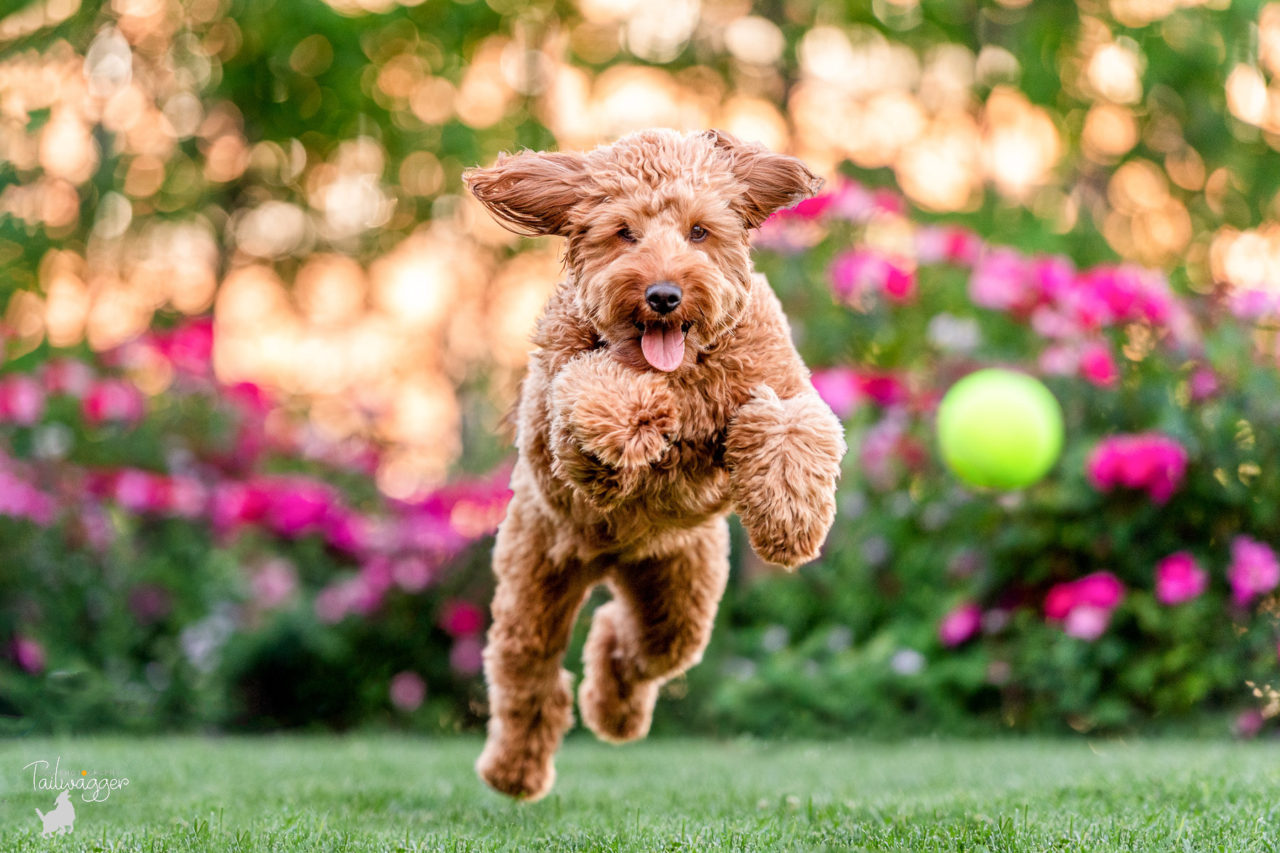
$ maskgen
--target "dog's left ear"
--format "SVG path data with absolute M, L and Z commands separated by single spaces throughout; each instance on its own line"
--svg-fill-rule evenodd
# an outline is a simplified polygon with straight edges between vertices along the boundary
M 588 198 L 589 181 L 583 155 L 573 153 L 539 152 L 525 151 L 511 156 L 502 155 L 492 167 L 472 169 L 463 174 L 463 180 L 475 197 L 509 230 L 526 236 L 547 235 L 567 236 L 571 209 Z
M 798 158 L 771 152 L 759 144 L 741 142 L 732 136 L 719 130 L 708 130 L 705 135 L 729 158 L 732 171 L 742 185 L 743 190 L 735 206 L 748 228 L 758 227 L 774 211 L 814 195 L 820 190 L 824 180 L 813 174 Z

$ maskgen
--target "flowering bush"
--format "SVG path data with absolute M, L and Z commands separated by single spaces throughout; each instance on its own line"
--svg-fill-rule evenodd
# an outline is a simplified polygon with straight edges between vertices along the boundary
M 1081 236 L 1068 243 L 1024 221 L 1016 248 L 984 240 L 963 224 L 919 222 L 896 195 L 845 179 L 825 195 L 773 217 L 760 231 L 761 264 L 784 299 L 819 392 L 848 424 L 851 449 L 839 498 L 840 513 L 823 561 L 799 575 L 741 587 L 729 600 L 727 619 L 739 629 L 713 649 L 719 665 L 691 675 L 710 700 L 689 713 L 709 723 L 767 731 L 781 725 L 810 730 L 965 728 L 994 724 L 1032 728 L 1116 729 L 1144 723 L 1213 718 L 1257 705 L 1247 682 L 1271 683 L 1277 670 L 1274 590 L 1280 582 L 1280 492 L 1269 475 L 1280 460 L 1280 377 L 1268 336 L 1278 308 L 1246 292 L 1192 293 L 1155 271 L 1109 261 L 1077 266 L 1098 248 Z M 1044 380 L 1063 404 L 1068 424 L 1065 453 L 1047 479 L 1021 493 L 970 490 L 944 470 L 934 449 L 933 419 L 940 396 L 962 375 L 992 364 L 1023 370 Z
M 466 722 L 479 661 L 487 572 L 459 571 L 471 543 L 492 531 L 506 507 L 506 471 L 456 484 L 410 503 L 383 499 L 370 484 L 379 449 L 367 443 L 335 443 L 293 417 L 255 386 L 223 386 L 211 372 L 212 328 L 200 319 L 143 337 L 90 361 L 68 354 L 35 353 L 7 364 L 0 385 L 0 662 L 0 715 L 13 726 L 51 728 L 145 727 L 202 723 L 263 726 L 315 722 L 350 724 L 395 712 L 434 726 Z

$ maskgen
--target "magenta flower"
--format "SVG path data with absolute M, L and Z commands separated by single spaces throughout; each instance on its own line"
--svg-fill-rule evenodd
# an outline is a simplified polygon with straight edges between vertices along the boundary
M 1114 574 L 1107 572 L 1097 572 L 1073 581 L 1056 585 L 1050 589 L 1046 597 L 1044 606 L 1046 618 L 1052 621 L 1062 622 L 1064 631 L 1071 636 L 1092 641 L 1106 631 L 1112 611 L 1123 601 L 1124 586 Z
M 1218 378 L 1212 369 L 1205 367 L 1199 367 L 1189 377 L 1188 384 L 1191 402 L 1201 402 L 1216 395 L 1220 389 Z
M 832 193 L 821 193 L 815 196 L 801 201 L 789 208 L 787 212 L 791 217 L 803 220 L 815 220 L 823 218 L 836 199 Z
M 1174 438 L 1158 433 L 1113 435 L 1100 441 L 1091 452 L 1086 463 L 1087 476 L 1094 487 L 1100 491 L 1109 491 L 1116 487 L 1147 491 L 1154 502 L 1164 504 L 1180 486 L 1185 476 L 1188 458 L 1187 452 Z
M 278 533 L 287 537 L 295 538 L 320 529 L 336 500 L 333 490 L 325 484 L 298 477 L 292 477 L 271 481 L 270 507 L 266 515 L 267 523 Z
M 855 409 L 862 396 L 858 373 L 850 367 L 833 367 L 813 371 L 811 378 L 812 384 L 819 395 L 840 419 L 847 418 Z
M 1109 348 L 1103 341 L 1093 341 L 1085 345 L 1081 350 L 1079 356 L 1079 367 L 1081 375 L 1089 382 L 1098 387 L 1109 388 L 1115 386 L 1119 380 L 1119 370 Z
M 411 712 L 420 707 L 425 699 L 427 690 L 424 680 L 417 673 L 409 671 L 402 671 L 392 678 L 389 685 L 389 694 L 390 700 L 394 706 L 402 711 Z
M 370 538 L 368 521 L 357 512 L 335 504 L 329 508 L 323 522 L 325 540 L 331 547 L 353 554 L 358 554 L 366 548 Z
M 141 420 L 145 413 L 145 401 L 141 392 L 132 383 L 119 379 L 109 378 L 95 381 L 87 391 L 81 402 L 82 414 L 88 424 L 95 426 L 107 422 L 135 423 Z
M 1231 547 L 1232 558 L 1227 573 L 1236 604 L 1246 606 L 1255 598 L 1271 591 L 1280 583 L 1280 563 L 1271 547 L 1248 536 L 1240 535 L 1233 540 Z
M 152 345 L 159 354 L 163 356 L 179 371 L 194 375 L 203 375 L 210 372 L 214 338 L 213 318 L 203 317 L 191 320 L 166 332 L 156 333 L 152 339 Z
M 981 624 L 981 609 L 974 603 L 965 603 L 956 607 L 944 616 L 938 628 L 939 637 L 944 646 L 953 647 L 960 645 L 968 640 L 978 632 Z
M 46 664 L 46 658 L 44 650 L 40 643 L 34 639 L 19 634 L 14 640 L 12 650 L 15 661 L 20 668 L 29 673 L 35 674 L 43 671 Z
M 1157 563 L 1155 570 L 1155 597 L 1161 603 L 1167 605 L 1175 605 L 1198 598 L 1207 589 L 1208 575 L 1197 563 L 1192 555 L 1186 551 L 1180 551 L 1165 557 Z
M 443 606 L 439 621 L 440 627 L 447 633 L 455 638 L 473 635 L 483 630 L 485 623 L 485 612 L 479 607 L 467 601 L 455 599 L 446 602 Z

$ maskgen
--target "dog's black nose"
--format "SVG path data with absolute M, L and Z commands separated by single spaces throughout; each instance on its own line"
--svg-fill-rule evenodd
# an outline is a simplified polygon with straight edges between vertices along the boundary
M 649 286 L 646 291 L 645 297 L 648 304 L 655 312 L 665 315 L 676 309 L 682 300 L 682 291 L 680 287 L 669 281 L 662 281 Z

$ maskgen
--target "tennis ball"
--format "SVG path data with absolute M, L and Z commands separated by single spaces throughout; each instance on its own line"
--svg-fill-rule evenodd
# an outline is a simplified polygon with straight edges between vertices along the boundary
M 960 479 L 973 486 L 1001 489 L 1020 489 L 1036 483 L 1049 471 L 1060 455 L 1064 431 L 1062 409 L 1055 397 L 1041 382 L 1031 376 L 1003 369 L 984 369 L 968 375 L 951 387 L 942 399 L 936 422 L 939 448 L 944 462 Z

